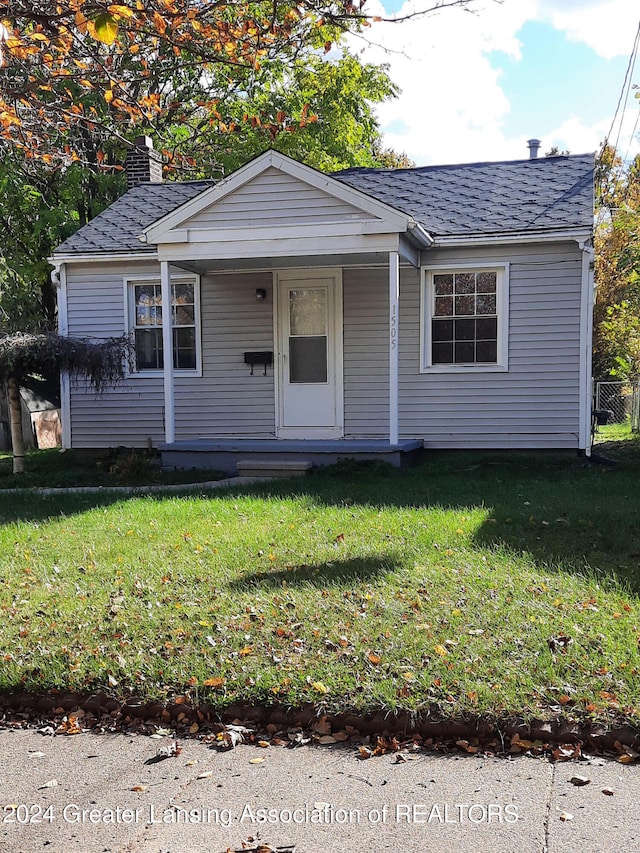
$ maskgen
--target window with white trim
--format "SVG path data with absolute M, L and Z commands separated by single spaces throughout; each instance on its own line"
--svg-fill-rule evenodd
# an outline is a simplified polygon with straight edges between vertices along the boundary
M 129 324 L 134 342 L 136 372 L 162 371 L 164 363 L 163 342 L 163 317 L 160 279 L 128 280 L 128 298 Z M 197 277 L 171 277 L 171 318 L 173 337 L 173 366 L 176 371 L 198 372 L 200 362 L 199 331 L 199 282 Z
M 490 267 L 478 266 L 470 267 L 466 266 L 425 270 L 423 290 L 423 339 L 422 370 L 447 371 L 484 370 L 507 370 L 507 345 L 508 269 L 506 265 L 495 265 Z

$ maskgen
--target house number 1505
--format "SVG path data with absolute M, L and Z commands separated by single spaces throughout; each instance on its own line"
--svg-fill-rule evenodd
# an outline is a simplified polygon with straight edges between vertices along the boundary
M 390 321 L 390 343 L 392 350 L 395 350 L 397 346 L 397 310 L 395 305 L 392 306 Z

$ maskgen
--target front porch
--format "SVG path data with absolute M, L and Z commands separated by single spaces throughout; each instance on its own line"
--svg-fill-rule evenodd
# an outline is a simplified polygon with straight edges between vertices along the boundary
M 213 469 L 221 471 L 230 476 L 238 475 L 238 463 L 269 463 L 269 467 L 262 466 L 265 471 L 278 471 L 280 463 L 309 462 L 314 466 L 324 466 L 334 464 L 344 459 L 359 461 L 366 460 L 381 460 L 399 468 L 414 464 L 422 453 L 423 439 L 400 440 L 392 444 L 383 439 L 306 440 L 246 439 L 203 439 L 159 444 L 163 469 Z M 288 465 L 280 467 L 281 473 L 286 473 Z

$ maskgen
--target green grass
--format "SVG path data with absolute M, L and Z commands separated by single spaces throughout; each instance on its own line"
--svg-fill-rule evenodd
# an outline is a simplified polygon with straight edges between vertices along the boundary
M 161 697 L 176 690 L 221 706 L 238 700 L 298 706 L 308 701 L 332 711 L 430 710 L 443 714 L 535 715 L 565 713 L 574 717 L 635 719 L 640 705 L 640 519 L 637 500 L 640 454 L 611 444 L 609 453 L 622 459 L 617 466 L 597 465 L 563 455 L 438 454 L 403 475 L 383 468 L 330 470 L 297 480 L 186 497 L 0 496 L 0 689 L 107 689 L 121 696 Z
M 162 472 L 154 456 L 143 451 L 131 451 L 124 449 L 116 449 L 108 451 L 92 460 L 83 458 L 72 451 L 53 449 L 31 451 L 27 453 L 25 474 L 13 475 L 13 460 L 10 452 L 0 450 L 0 490 L 14 488 L 62 488 L 96 486 L 104 487 L 126 485 L 178 484 L 220 479 L 224 475 L 216 471 L 191 470 Z

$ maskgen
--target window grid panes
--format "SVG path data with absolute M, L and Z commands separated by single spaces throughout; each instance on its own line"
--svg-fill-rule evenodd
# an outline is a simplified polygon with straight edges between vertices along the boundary
M 136 363 L 138 371 L 163 369 L 162 305 L 161 286 L 159 282 L 141 282 L 132 285 L 134 308 L 134 330 Z M 172 300 L 173 360 L 175 369 L 195 370 L 197 362 L 196 341 L 196 286 L 194 281 L 184 282 L 176 281 L 171 284 Z
M 433 275 L 433 311 L 431 321 L 431 360 L 433 365 L 496 364 L 498 352 L 497 347 L 498 328 L 497 307 L 498 273 L 494 270 L 437 273 Z

